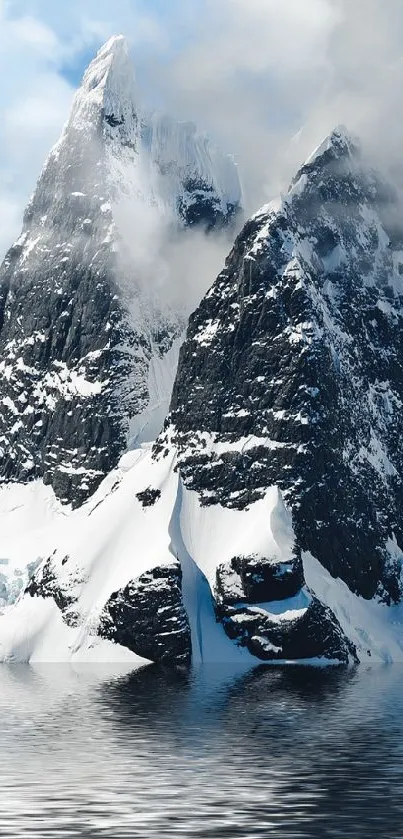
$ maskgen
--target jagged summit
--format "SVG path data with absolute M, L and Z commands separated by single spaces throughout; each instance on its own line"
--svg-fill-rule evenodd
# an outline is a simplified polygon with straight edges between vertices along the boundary
M 96 126 L 101 119 L 105 119 L 111 127 L 124 127 L 124 134 L 126 141 L 130 140 L 131 133 L 136 129 L 137 113 L 139 107 L 137 90 L 135 82 L 135 72 L 127 39 L 123 36 L 117 36 L 110 39 L 100 50 L 85 72 L 82 83 L 75 96 L 71 114 L 67 128 L 87 131 L 92 125 Z
M 324 139 L 312 153 L 308 157 L 303 166 L 307 166 L 317 161 L 325 155 L 330 153 L 335 157 L 350 156 L 356 154 L 360 146 L 359 139 L 352 135 L 344 125 L 337 125 Z
M 128 38 L 122 34 L 110 36 L 109 40 L 104 43 L 99 50 L 97 55 L 91 64 L 93 64 L 101 57 L 111 56 L 115 57 L 122 54 L 128 55 L 130 47 Z
M 90 64 L 84 75 L 82 83 L 82 88 L 92 90 L 97 87 L 105 87 L 112 76 L 117 77 L 123 77 L 127 83 L 130 79 L 130 75 L 134 75 L 134 67 L 130 55 L 129 41 L 122 35 L 113 37 L 101 47 L 96 56 Z
M 349 133 L 348 129 L 342 125 L 336 127 L 314 150 L 299 168 L 291 183 L 288 193 L 292 195 L 297 191 L 301 191 L 306 185 L 312 183 L 315 178 L 321 178 L 324 173 L 325 179 L 331 168 L 336 176 L 336 171 L 345 177 L 354 173 L 358 174 L 359 169 L 366 180 L 371 173 L 365 171 L 362 163 L 361 144 L 358 138 Z

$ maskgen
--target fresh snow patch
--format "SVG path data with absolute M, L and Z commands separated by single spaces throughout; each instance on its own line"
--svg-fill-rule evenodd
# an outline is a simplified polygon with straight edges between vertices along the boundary
M 333 578 L 311 554 L 307 552 L 303 554 L 305 578 L 309 589 L 326 605 L 333 611 L 347 637 L 355 644 L 360 662 L 375 662 L 390 663 L 403 661 L 403 604 L 395 606 L 388 606 L 374 600 L 368 601 L 354 594 L 342 580 Z
M 241 511 L 223 507 L 219 505 L 202 506 L 197 493 L 183 488 L 181 510 L 181 532 L 186 549 L 213 588 L 216 582 L 216 569 L 220 564 L 238 556 L 265 558 L 275 563 L 289 562 L 293 559 L 294 537 L 290 516 L 285 507 L 280 493 L 277 487 L 270 487 L 263 499 L 256 502 L 247 509 Z

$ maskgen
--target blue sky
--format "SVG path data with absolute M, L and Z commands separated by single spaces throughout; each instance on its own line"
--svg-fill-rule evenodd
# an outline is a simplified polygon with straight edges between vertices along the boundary
M 22 212 L 45 158 L 67 118 L 74 91 L 85 68 L 101 44 L 112 35 L 123 33 L 130 39 L 141 101 L 168 110 L 180 119 L 192 119 L 237 159 L 252 210 L 284 188 L 299 162 L 340 121 L 372 140 L 373 146 L 402 148 L 401 119 L 396 113 L 403 82 L 403 7 L 399 0 L 291 0 L 0 0 L 0 121 L 0 250 L 4 251 L 18 233 Z
M 138 60 L 140 77 L 143 64 L 152 54 L 159 62 L 170 56 L 187 37 L 181 24 L 175 27 L 175 2 L 132 0 L 66 0 L 0 0 L 0 70 L 3 82 L 0 91 L 0 117 L 3 129 L 0 139 L 0 251 L 4 251 L 18 233 L 22 211 L 32 190 L 46 155 L 57 138 L 68 115 L 72 96 L 85 68 L 101 44 L 112 35 L 122 32 L 129 37 Z

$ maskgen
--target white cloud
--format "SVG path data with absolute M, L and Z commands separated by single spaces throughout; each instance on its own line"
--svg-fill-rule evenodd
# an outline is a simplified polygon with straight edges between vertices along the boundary
M 326 60 L 326 37 L 338 19 L 337 10 L 326 0 L 273 0 L 207 0 L 205 5 L 203 33 L 197 49 L 192 48 L 194 59 L 194 69 L 204 77 L 208 74 L 216 78 L 218 74 L 230 77 L 241 70 L 257 74 L 271 72 L 289 77 L 303 71 L 315 72 Z M 205 49 L 209 49 L 209 62 L 198 65 L 198 59 L 205 55 Z
M 64 64 L 74 64 L 80 54 L 88 50 L 95 53 L 101 42 L 120 31 L 127 31 L 134 43 L 141 43 L 145 48 L 159 50 L 165 47 L 165 35 L 157 20 L 145 13 L 136 13 L 136 3 L 120 0 L 118 13 L 115 3 L 103 0 L 86 0 L 85 4 L 76 0 L 61 4 L 40 0 L 22 0 L 13 4 L 0 0 L 0 75 L 3 80 L 0 91 L 0 120 L 2 128 L 0 142 L 0 258 L 18 234 L 23 211 L 49 150 L 57 139 L 67 118 L 74 90 L 61 71 Z
M 164 87 L 164 96 L 183 118 L 189 117 L 205 125 L 218 139 L 221 144 L 236 154 L 242 168 L 248 199 L 248 209 L 252 210 L 282 187 L 286 178 L 283 156 L 292 131 L 300 127 L 312 102 L 320 96 L 331 74 L 330 45 L 342 15 L 340 4 L 325 0 L 204 0 L 202 17 L 195 14 L 192 37 L 163 74 L 160 66 L 156 72 L 157 80 Z
M 9 5 L 0 0 L 0 67 L 3 83 L 0 93 L 0 116 L 5 130 L 0 140 L 0 201 L 14 207 L 9 218 L 16 218 L 15 206 L 23 206 L 45 156 L 67 116 L 72 89 L 60 73 L 61 62 L 74 62 L 80 53 L 93 51 L 111 35 L 123 31 L 132 41 L 139 68 L 139 78 L 147 81 L 147 91 L 182 119 L 192 119 L 212 133 L 225 149 L 236 154 L 246 187 L 250 211 L 285 187 L 296 166 L 334 125 L 343 122 L 365 138 L 373 155 L 386 165 L 399 159 L 402 144 L 401 93 L 403 82 L 402 34 L 403 10 L 401 0 L 351 0 L 172 0 L 168 3 L 161 0 L 72 0 L 63 4 L 48 0 L 17 0 Z M 8 244 L 10 224 L 0 226 L 0 249 Z M 290 136 L 301 129 L 298 142 L 290 144 Z M 20 15 L 11 19 L 11 7 L 20 9 Z
M 203 15 L 194 15 L 192 38 L 163 73 L 160 65 L 155 72 L 156 83 L 162 86 L 165 97 L 183 118 L 191 117 L 212 131 L 224 146 L 235 153 L 242 168 L 251 210 L 284 188 L 296 167 L 311 150 L 336 125 L 343 122 L 363 138 L 378 163 L 389 163 L 399 157 L 403 138 L 400 105 L 403 80 L 403 50 L 402 46 L 403 10 L 401 0 L 389 0 L 386 6 L 381 0 L 259 0 L 203 0 Z M 300 141 L 290 144 L 291 135 L 298 132 Z
M 2 128 L 0 140 L 0 251 L 4 252 L 14 239 L 20 225 L 22 211 L 51 144 L 56 140 L 66 117 L 71 99 L 72 89 L 58 73 L 58 58 L 60 51 L 58 40 L 54 32 L 44 24 L 28 16 L 24 16 L 16 20 L 7 18 L 4 4 L 0 9 L 0 74 L 3 81 L 0 99 L 0 117 Z
M 46 26 L 31 16 L 26 16 L 16 19 L 2 20 L 7 33 L 10 45 L 14 42 L 20 46 L 25 46 L 38 52 L 42 59 L 47 58 L 53 58 L 57 55 L 58 49 L 58 42 L 54 32 Z

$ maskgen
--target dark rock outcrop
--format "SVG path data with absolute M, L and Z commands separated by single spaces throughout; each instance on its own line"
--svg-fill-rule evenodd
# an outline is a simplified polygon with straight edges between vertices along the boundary
M 312 659 L 326 659 L 346 664 L 357 659 L 353 645 L 349 643 L 330 609 L 325 608 L 316 598 L 309 598 L 305 608 L 298 610 L 289 616 L 272 614 L 262 607 L 243 604 L 228 607 L 221 603 L 219 613 L 227 635 L 242 646 L 247 647 L 251 654 L 264 661 L 294 661 Z
M 345 636 L 335 616 L 305 589 L 301 559 L 295 555 L 292 561 L 280 562 L 252 558 L 238 557 L 218 567 L 215 592 L 216 613 L 229 637 L 241 646 L 245 646 L 252 654 L 263 660 L 294 660 L 323 658 L 345 663 L 356 660 L 355 649 Z
M 300 590 L 304 581 L 301 559 L 296 557 L 291 561 L 283 562 L 264 560 L 252 557 L 234 557 L 230 562 L 221 564 L 217 570 L 216 590 L 218 597 L 227 603 L 238 602 L 243 599 L 250 603 L 276 601 L 294 597 Z
M 76 608 L 77 600 L 76 594 L 77 588 L 75 587 L 82 585 L 83 579 L 70 573 L 62 582 L 54 562 L 54 555 L 46 560 L 33 574 L 25 590 L 25 594 L 32 596 L 30 597 L 52 598 L 56 604 L 62 615 L 63 619 L 68 626 L 75 627 L 79 624 L 80 618 Z M 65 557 L 60 564 L 64 565 L 68 561 L 69 557 Z
M 189 624 L 182 598 L 182 575 L 179 563 L 173 563 L 155 568 L 129 583 L 126 588 L 113 594 L 106 605 L 101 617 L 99 632 L 101 636 L 124 646 L 140 656 L 160 664 L 170 666 L 189 665 L 191 660 L 191 638 Z
M 161 491 L 158 489 L 156 489 L 149 487 L 141 492 L 137 493 L 136 498 L 142 503 L 143 507 L 148 507 L 153 506 L 156 502 L 161 496 Z

